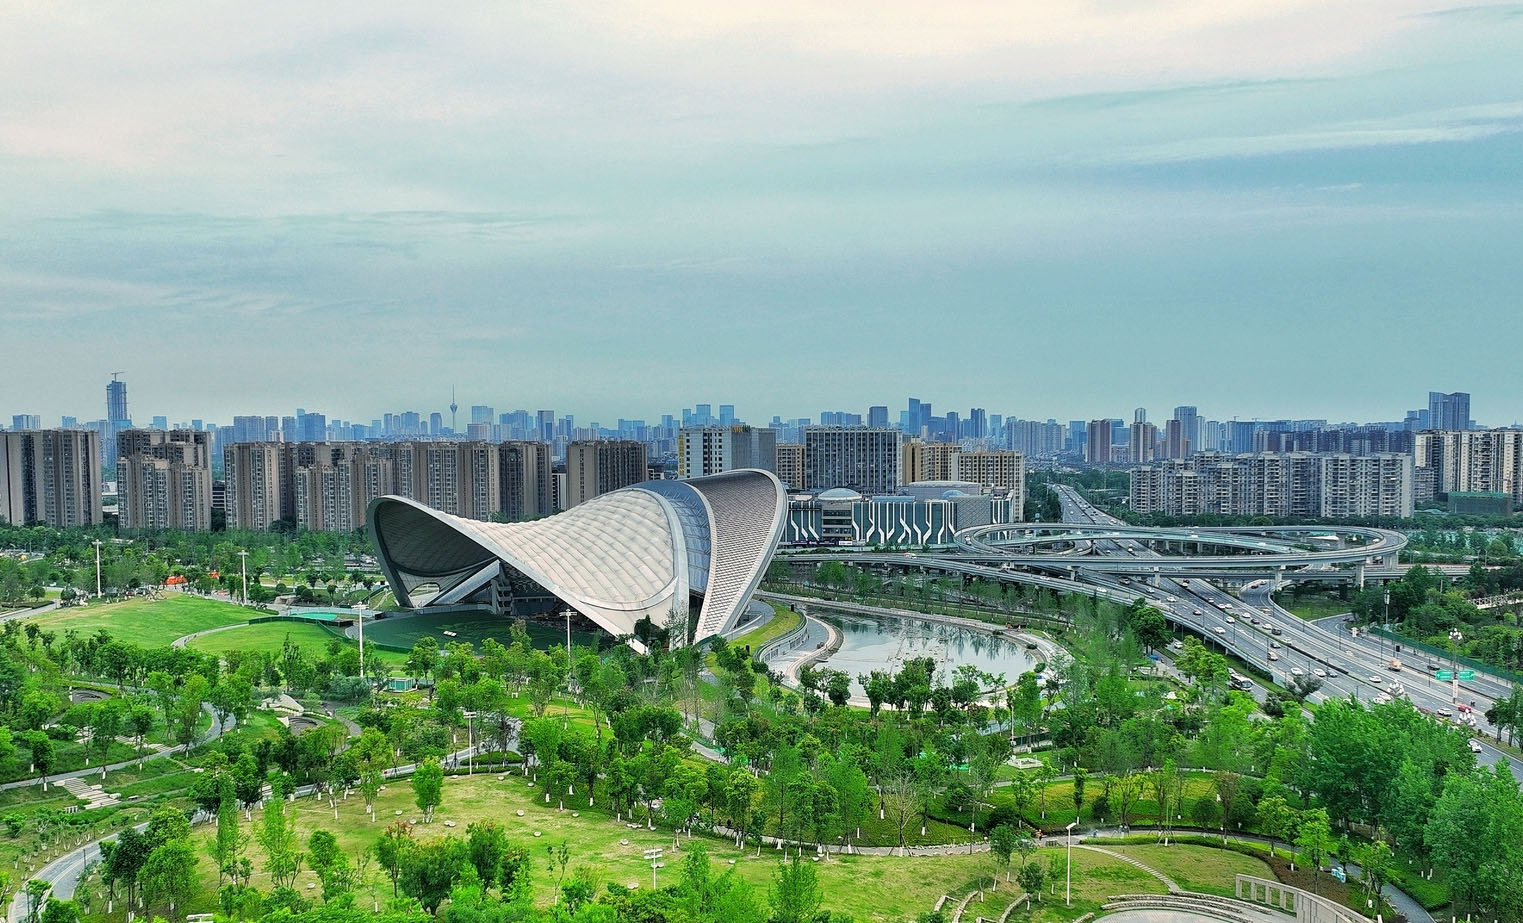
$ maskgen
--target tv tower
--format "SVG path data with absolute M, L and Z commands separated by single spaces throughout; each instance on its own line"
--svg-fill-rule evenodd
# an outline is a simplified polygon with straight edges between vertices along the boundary
M 458 409 L 458 404 L 456 400 L 455 388 L 452 384 L 452 391 L 451 404 L 448 406 L 451 411 L 451 433 L 458 432 L 457 421 L 456 417 Z

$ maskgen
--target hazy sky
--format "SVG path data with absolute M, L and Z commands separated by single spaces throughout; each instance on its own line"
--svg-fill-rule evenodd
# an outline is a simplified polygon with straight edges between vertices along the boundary
M 924 398 L 943 408 L 1069 419 L 1196 403 L 1210 416 L 1394 419 L 1435 389 L 1473 391 L 1473 415 L 1490 424 L 1523 419 L 1523 3 L 1449 7 L 1433 0 L 994 0 L 987 2 L 760 0 L 616 2 L 64 4 L 10 0 L 0 43 L 0 413 L 103 415 L 103 382 L 122 370 L 137 419 L 289 412 L 298 405 L 364 421 L 387 410 L 442 408 L 454 383 L 464 404 L 573 410 L 581 421 L 652 415 L 694 401 L 733 403 L 751 419 Z

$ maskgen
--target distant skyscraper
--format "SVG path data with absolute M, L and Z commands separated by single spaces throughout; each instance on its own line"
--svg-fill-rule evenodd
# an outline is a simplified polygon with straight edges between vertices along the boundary
M 493 407 L 486 405 L 472 405 L 470 409 L 470 423 L 491 423 L 494 421 L 495 411 Z
M 1192 405 L 1182 405 L 1174 408 L 1173 419 L 1181 423 L 1181 437 L 1188 442 L 1191 451 L 1199 451 L 1202 447 L 1201 442 L 1200 419 L 1197 407 Z
M 1145 408 L 1139 407 L 1134 410 L 1134 423 L 1147 423 L 1147 414 Z
M 13 415 L 11 430 L 34 430 L 41 429 L 41 419 L 40 415 L 30 414 Z
M 106 390 L 106 420 L 110 423 L 121 423 L 130 420 L 128 409 L 126 382 L 120 380 L 113 373 L 113 380 L 108 383 Z
M 1458 431 L 1470 429 L 1470 394 L 1463 392 L 1446 393 L 1438 392 L 1429 392 L 1428 426 L 1432 429 L 1442 431 Z
M 429 431 L 430 435 L 436 436 L 441 435 L 443 430 L 442 419 L 442 414 L 438 412 L 433 412 L 430 414 Z
M 539 441 L 550 443 L 554 441 L 555 435 L 555 414 L 553 410 L 539 410 L 537 416 L 537 437 Z
M 870 407 L 868 414 L 868 426 L 875 428 L 884 428 L 889 425 L 888 416 L 888 407 L 879 405 Z
M 1113 440 L 1113 420 L 1109 419 L 1090 420 L 1086 429 L 1087 433 L 1085 459 L 1092 465 L 1106 465 L 1110 463 Z

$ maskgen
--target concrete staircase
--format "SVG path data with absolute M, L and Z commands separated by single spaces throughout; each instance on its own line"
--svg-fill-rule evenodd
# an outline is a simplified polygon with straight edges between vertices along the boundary
M 101 785 L 89 785 L 79 778 L 68 778 L 57 784 L 73 796 L 85 802 L 84 809 L 89 809 L 109 806 L 119 804 L 119 798 L 116 794 L 105 792 Z

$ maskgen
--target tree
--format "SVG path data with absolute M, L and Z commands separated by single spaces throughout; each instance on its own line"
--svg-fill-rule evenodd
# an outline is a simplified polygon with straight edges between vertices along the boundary
M 411 780 L 417 806 L 422 810 L 424 823 L 431 822 L 434 811 L 442 802 L 443 769 L 437 758 L 430 757 L 419 764 L 413 775 Z
M 814 919 L 823 899 L 818 882 L 817 873 L 811 862 L 802 862 L 797 855 L 788 862 L 780 863 L 774 873 L 769 895 L 773 923 L 808 923 Z
M 231 782 L 225 781 L 217 812 L 217 828 L 215 837 L 210 845 L 210 850 L 219 873 L 219 887 L 225 877 L 236 877 L 237 862 L 241 855 L 244 838 L 239 829 L 239 814 Z
M 144 900 L 148 905 L 159 904 L 167 906 L 171 919 L 178 919 L 185 907 L 186 901 L 196 892 L 197 886 L 195 850 L 186 838 L 168 842 L 154 849 L 142 869 L 141 876 Z
M 1087 775 L 1086 770 L 1076 766 L 1073 773 L 1072 784 L 1072 797 L 1077 821 L 1081 818 L 1085 794 L 1085 787 Z
M 1384 884 L 1389 880 L 1394 858 L 1390 846 L 1380 839 L 1355 847 L 1354 860 L 1362 869 L 1366 889 L 1379 907 Z
M 39 919 L 43 901 L 51 888 L 51 883 L 41 879 L 31 879 L 26 882 L 23 890 L 26 900 L 27 923 L 39 923 Z
M 1036 900 L 1041 901 L 1041 892 L 1045 877 L 1045 872 L 1040 863 L 1030 863 L 1022 866 L 1017 877 L 1018 882 L 1027 894 L 1034 896 Z
M 283 794 L 278 786 L 266 803 L 260 822 L 256 828 L 255 838 L 266 854 L 266 870 L 277 888 L 291 886 L 299 873 L 303 859 L 299 850 L 294 818 L 286 814 Z
M 1294 813 L 1284 798 L 1278 795 L 1264 797 L 1259 803 L 1257 813 L 1260 829 L 1269 837 L 1270 855 L 1273 856 L 1277 840 L 1285 839 L 1290 831 Z
M 1333 851 L 1336 845 L 1331 830 L 1326 810 L 1321 807 L 1300 812 L 1297 821 L 1296 846 L 1306 861 L 1313 865 L 1314 873 L 1314 887 L 1319 893 L 1321 860 Z
M 1007 824 L 1000 824 L 993 829 L 990 834 L 990 849 L 998 865 L 1004 868 L 1006 880 L 1010 881 L 1010 866 L 1018 835 L 1016 829 Z
M 378 864 L 388 873 L 393 885 L 393 897 L 398 897 L 398 885 L 406 855 L 415 846 L 411 826 L 405 822 L 400 821 L 387 827 L 377 841 L 374 850 Z
M 400 884 L 402 892 L 415 899 L 430 913 L 436 912 L 463 871 L 471 869 L 466 843 L 457 837 L 445 837 L 440 839 L 416 844 L 402 854 Z

